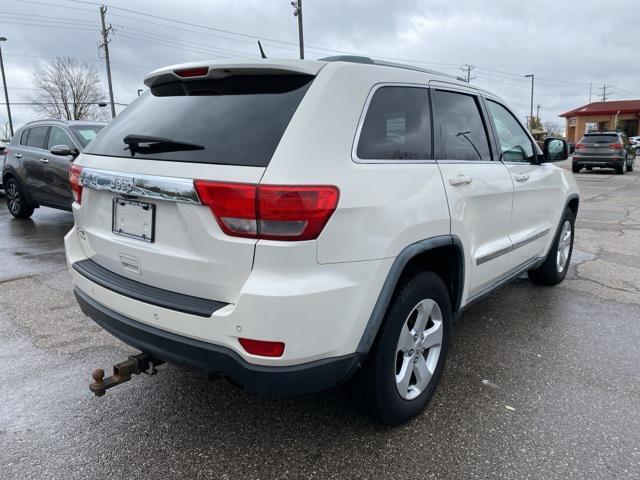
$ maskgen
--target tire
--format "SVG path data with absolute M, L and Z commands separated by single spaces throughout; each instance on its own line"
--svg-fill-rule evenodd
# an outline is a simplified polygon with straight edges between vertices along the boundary
M 573 173 L 579 173 L 581 168 L 580 166 L 574 164 L 573 163 L 572 168 Z
M 8 210 L 15 218 L 24 219 L 28 218 L 33 214 L 34 208 L 26 199 L 23 191 L 18 182 L 14 178 L 10 178 L 6 181 L 5 188 L 5 193 Z
M 545 260 L 541 266 L 535 269 L 528 271 L 528 275 L 531 281 L 536 284 L 549 286 L 553 286 L 562 282 L 566 276 L 570 264 L 573 247 L 574 235 L 575 216 L 570 209 L 566 209 L 562 217 L 558 231 L 548 254 Z M 566 232 L 571 233 L 567 239 Z
M 399 425 L 418 415 L 425 407 L 433 395 L 440 380 L 446 359 L 451 336 L 452 326 L 451 302 L 447 288 L 439 276 L 431 272 L 418 271 L 407 277 L 396 291 L 374 344 L 363 367 L 352 381 L 352 392 L 373 419 L 391 426 Z
M 622 164 L 618 166 L 615 167 L 616 173 L 616 174 L 621 175 L 623 175 L 627 169 L 627 164 L 628 166 L 627 159 L 625 158 Z
M 626 171 L 629 172 L 633 172 L 634 168 L 634 164 L 635 162 L 634 160 L 631 164 L 627 164 Z

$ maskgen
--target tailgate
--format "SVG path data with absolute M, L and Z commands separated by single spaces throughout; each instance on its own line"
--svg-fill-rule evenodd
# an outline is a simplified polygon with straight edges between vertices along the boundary
M 158 288 L 202 298 L 233 303 L 251 271 L 256 240 L 228 236 L 222 232 L 211 210 L 201 204 L 193 186 L 193 177 L 140 174 L 146 165 L 139 165 L 142 161 L 128 161 L 127 169 L 110 170 L 84 166 L 81 177 L 83 188 L 81 208 L 75 208 L 76 226 L 84 232 L 83 246 L 88 257 L 101 266 L 115 273 Z M 190 173 L 198 178 L 247 183 L 258 183 L 265 169 L 256 167 L 244 168 L 210 165 Z M 175 165 L 164 162 L 154 162 L 154 171 L 168 173 L 175 172 Z M 114 159 L 100 159 L 100 163 L 121 163 Z M 96 164 L 84 157 L 84 164 Z

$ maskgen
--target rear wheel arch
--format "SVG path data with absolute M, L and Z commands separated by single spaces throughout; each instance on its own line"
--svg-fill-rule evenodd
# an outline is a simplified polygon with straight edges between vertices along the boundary
M 440 276 L 447 286 L 451 301 L 451 309 L 454 315 L 459 312 L 464 282 L 464 252 L 462 244 L 458 237 L 451 235 L 441 235 L 416 242 L 404 248 L 396 258 L 387 276 L 357 348 L 357 353 L 366 354 L 371 349 L 386 315 L 390 304 L 396 292 L 404 283 L 412 278 L 417 272 L 430 271 Z

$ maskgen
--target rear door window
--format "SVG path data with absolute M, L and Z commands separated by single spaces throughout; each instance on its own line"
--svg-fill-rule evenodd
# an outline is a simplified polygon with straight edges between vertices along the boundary
M 314 78 L 306 75 L 238 75 L 220 79 L 170 83 L 157 86 L 145 93 L 114 119 L 88 146 L 84 151 L 89 154 L 184 162 L 266 167 L 281 139 L 293 115 Z
M 395 86 L 377 88 L 371 100 L 363 123 L 358 142 L 356 154 L 359 159 L 386 160 L 414 160 L 431 158 L 431 144 L 428 90 L 424 88 Z
M 45 142 L 47 137 L 47 133 L 50 127 L 46 126 L 40 126 L 31 128 L 27 140 L 27 146 L 35 148 L 44 149 L 45 147 Z
M 27 145 L 27 141 L 29 133 L 29 129 L 26 129 L 21 133 L 19 145 L 23 146 Z
M 437 144 L 436 153 L 438 159 L 468 161 L 488 161 L 492 160 L 485 126 L 477 98 L 472 95 L 456 92 L 435 90 L 432 95 L 434 114 L 434 129 L 436 133 Z

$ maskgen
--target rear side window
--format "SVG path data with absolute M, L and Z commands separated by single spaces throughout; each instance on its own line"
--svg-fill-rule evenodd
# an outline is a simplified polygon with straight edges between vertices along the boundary
M 432 94 L 434 114 L 434 124 L 438 146 L 436 150 L 438 158 L 443 160 L 490 161 L 491 157 L 485 126 L 480 111 L 477 98 L 471 95 L 445 91 L 434 91 Z
M 586 135 L 581 139 L 579 143 L 587 144 L 606 143 L 617 143 L 619 140 L 618 135 L 614 134 L 608 134 L 604 135 Z
M 388 160 L 406 160 L 427 159 L 431 158 L 430 150 L 431 146 L 428 90 L 424 88 L 392 86 L 377 88 L 370 102 L 361 130 L 356 152 L 359 159 Z
M 30 147 L 45 149 L 45 141 L 49 127 L 47 126 L 41 126 L 39 127 L 34 127 L 30 129 L 26 145 Z
M 170 83 L 155 87 L 141 96 L 126 109 L 89 144 L 85 152 L 90 154 L 158 160 L 263 167 L 267 166 L 291 119 L 314 77 L 303 75 L 238 75 L 221 79 Z

